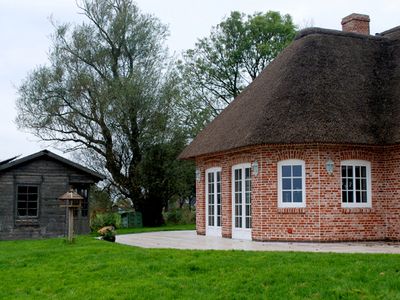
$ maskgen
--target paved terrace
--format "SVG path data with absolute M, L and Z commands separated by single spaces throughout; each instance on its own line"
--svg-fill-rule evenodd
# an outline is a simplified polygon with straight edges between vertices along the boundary
M 181 249 L 204 250 L 235 250 L 258 251 L 289 251 L 312 252 L 360 253 L 383 253 L 400 254 L 400 243 L 378 242 L 353 242 L 331 243 L 315 243 L 293 242 L 261 242 L 238 240 L 197 235 L 195 231 L 165 231 L 163 232 L 154 232 L 133 234 L 119 235 L 115 238 L 117 243 L 146 248 L 166 248 Z

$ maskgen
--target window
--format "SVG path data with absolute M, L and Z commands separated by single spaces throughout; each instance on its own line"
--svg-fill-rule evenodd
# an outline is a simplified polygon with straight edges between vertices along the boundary
M 77 193 L 83 197 L 83 200 L 81 204 L 81 216 L 83 217 L 87 217 L 88 215 L 89 208 L 88 193 L 88 189 L 85 187 L 81 187 L 77 188 Z
M 305 165 L 304 161 L 300 160 L 287 160 L 278 162 L 278 206 L 283 208 L 288 207 L 305 207 Z
M 33 186 L 25 185 L 27 186 L 19 185 L 17 188 L 17 217 L 38 217 L 39 190 L 38 186 Z
M 341 163 L 342 191 L 342 207 L 371 207 L 371 171 L 370 162 L 366 161 L 358 160 L 346 160 Z

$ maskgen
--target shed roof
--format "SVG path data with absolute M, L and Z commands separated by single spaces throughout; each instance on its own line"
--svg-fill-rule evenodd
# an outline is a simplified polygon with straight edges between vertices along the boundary
M 33 154 L 19 159 L 13 160 L 8 160 L 8 162 L 0 165 L 0 173 L 6 170 L 10 170 L 19 166 L 44 157 L 47 157 L 57 161 L 63 164 L 78 170 L 99 181 L 104 179 L 105 177 L 102 175 L 81 165 L 64 158 L 48 150 L 43 150 Z
M 267 144 L 334 143 L 376 145 L 400 143 L 400 42 L 400 28 L 395 28 L 374 36 L 317 28 L 310 28 L 299 32 L 294 41 L 217 117 L 204 129 L 180 155 L 180 159 L 189 159 L 194 157 L 252 145 Z

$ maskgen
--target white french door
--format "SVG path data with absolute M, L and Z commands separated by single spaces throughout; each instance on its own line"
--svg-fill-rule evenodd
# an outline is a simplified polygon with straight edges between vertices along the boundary
M 243 239 L 251 240 L 251 230 L 252 226 L 251 209 L 251 167 L 250 163 L 243 164 L 232 166 L 232 238 Z
M 222 236 L 221 231 L 221 225 L 222 221 L 221 214 L 222 210 L 221 191 L 221 168 L 211 168 L 206 171 L 206 235 L 215 236 Z

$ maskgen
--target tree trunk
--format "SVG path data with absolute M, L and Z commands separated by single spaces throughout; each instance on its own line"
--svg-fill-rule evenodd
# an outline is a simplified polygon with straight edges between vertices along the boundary
M 142 217 L 144 226 L 148 226 L 153 227 L 160 226 L 165 224 L 164 219 L 162 214 L 163 204 L 163 200 L 158 197 L 150 197 L 146 199 L 145 200 L 142 207 L 141 208 Z

